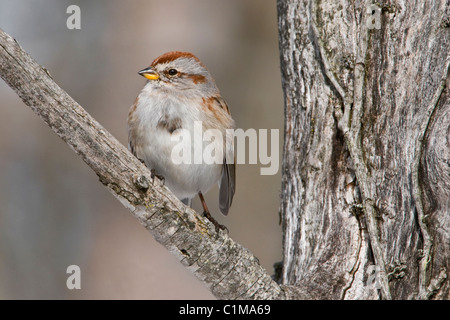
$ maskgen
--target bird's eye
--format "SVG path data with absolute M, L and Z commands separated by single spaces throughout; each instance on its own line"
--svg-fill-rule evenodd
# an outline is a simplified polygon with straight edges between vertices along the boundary
M 178 71 L 175 69 L 169 69 L 167 72 L 169 76 L 174 76 L 178 74 Z

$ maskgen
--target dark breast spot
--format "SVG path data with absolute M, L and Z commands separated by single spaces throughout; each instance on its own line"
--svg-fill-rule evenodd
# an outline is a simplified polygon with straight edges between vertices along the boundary
M 171 134 L 176 130 L 180 128 L 181 128 L 182 122 L 182 120 L 181 119 L 177 117 L 169 119 L 167 115 L 166 115 L 160 119 L 157 125 L 157 128 L 168 131 Z

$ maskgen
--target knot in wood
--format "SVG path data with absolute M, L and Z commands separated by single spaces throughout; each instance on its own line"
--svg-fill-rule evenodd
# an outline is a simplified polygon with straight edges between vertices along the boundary
M 144 192 L 148 190 L 150 185 L 149 182 L 149 180 L 143 175 L 139 175 L 134 179 L 134 183 L 137 188 L 141 191 L 145 191 Z

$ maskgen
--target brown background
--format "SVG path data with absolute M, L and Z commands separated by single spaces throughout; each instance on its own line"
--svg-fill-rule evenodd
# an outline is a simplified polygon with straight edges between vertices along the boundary
M 1 0 L 0 5 L 0 27 L 15 38 L 37 61 L 48 69 L 58 84 L 63 88 L 123 144 L 127 144 L 126 119 L 128 109 L 146 81 L 136 74 L 159 55 L 170 50 L 192 51 L 207 65 L 228 104 L 239 128 L 280 129 L 280 142 L 283 135 L 283 103 L 280 76 L 275 2 L 266 0 L 126 1 L 113 0 L 79 1 L 25 0 Z M 95 174 L 26 107 L 9 87 L 0 80 L 0 299 L 207 299 L 214 298 L 190 272 L 184 269 L 98 182 Z M 280 186 L 280 171 L 275 176 L 260 176 L 260 165 L 239 165 L 237 171 L 237 192 L 228 218 L 219 214 L 216 188 L 209 192 L 206 199 L 215 217 L 229 228 L 231 237 L 252 251 L 269 273 L 273 273 L 273 263 L 281 259 L 281 229 L 278 223 L 278 209 Z M 81 267 L 81 290 L 66 289 L 66 267 L 73 264 Z M 67 8 L 71 3 L 81 7 L 81 30 L 66 29 Z M 200 207 L 197 199 L 193 207 L 199 212 Z

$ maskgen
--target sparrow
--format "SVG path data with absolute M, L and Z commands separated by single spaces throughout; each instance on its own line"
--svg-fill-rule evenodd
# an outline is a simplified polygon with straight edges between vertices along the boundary
M 198 195 L 202 204 L 204 216 L 213 223 L 217 231 L 226 227 L 218 223 L 211 215 L 203 196 L 214 184 L 219 183 L 219 206 L 222 213 L 227 216 L 234 196 L 236 179 L 234 149 L 232 131 L 234 124 L 230 111 L 213 78 L 203 63 L 193 53 L 174 51 L 158 56 L 149 66 L 137 73 L 147 79 L 146 84 L 135 100 L 129 111 L 128 118 L 128 149 L 152 171 L 152 176 L 162 177 L 166 186 L 185 204 L 190 206 L 194 197 Z M 211 148 L 211 144 L 223 153 L 217 154 L 224 159 L 212 163 L 207 161 L 194 161 L 199 152 L 206 152 L 206 148 Z M 174 161 L 174 148 L 180 148 L 180 144 L 186 154 L 192 153 L 191 161 Z M 211 141 L 203 141 L 203 135 L 211 129 L 221 134 L 224 139 L 211 139 Z M 196 141 L 201 141 L 200 147 L 194 145 Z M 182 134 L 187 138 L 181 139 Z

